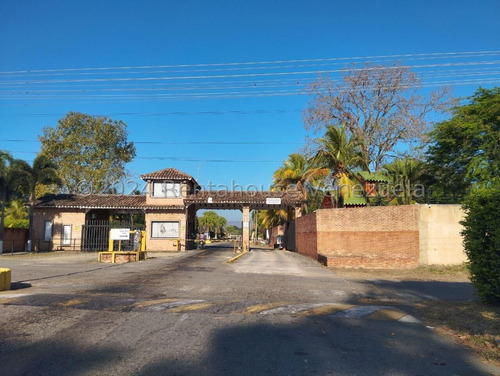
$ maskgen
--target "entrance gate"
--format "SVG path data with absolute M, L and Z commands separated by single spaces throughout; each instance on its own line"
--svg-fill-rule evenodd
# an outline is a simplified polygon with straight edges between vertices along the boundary
M 109 233 L 111 228 L 128 228 L 134 231 L 136 230 L 145 231 L 145 225 L 136 225 L 126 221 L 93 220 L 88 220 L 82 227 L 82 241 L 81 250 L 91 252 L 104 251 L 108 250 L 109 242 Z M 127 241 L 122 241 L 121 246 L 121 250 L 126 251 L 132 251 L 134 246 L 133 239 Z

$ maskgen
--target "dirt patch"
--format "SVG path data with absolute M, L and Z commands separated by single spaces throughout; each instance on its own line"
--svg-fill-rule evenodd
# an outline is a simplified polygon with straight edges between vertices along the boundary
M 437 332 L 469 348 L 475 352 L 487 363 L 500 366 L 500 307 L 489 306 L 478 301 L 447 301 L 438 299 L 418 302 L 411 305 L 416 315 L 425 325 L 433 328 Z M 363 269 L 343 269 L 331 268 L 336 274 L 345 278 L 370 281 L 376 280 L 401 281 L 470 282 L 470 275 L 465 264 L 457 266 L 424 266 L 413 269 L 385 270 Z
M 433 281 L 456 282 L 468 282 L 470 274 L 464 264 L 456 266 L 443 266 L 439 265 L 433 266 L 423 266 L 412 269 L 350 269 L 330 268 L 336 274 L 345 278 L 356 279 L 373 279 L 396 280 Z
M 439 333 L 448 337 L 457 342 L 470 348 L 480 355 L 484 361 L 495 365 L 500 366 L 500 307 L 495 307 L 486 305 L 479 302 L 457 302 L 428 301 L 415 304 L 415 307 L 420 320 L 426 325 L 432 327 Z

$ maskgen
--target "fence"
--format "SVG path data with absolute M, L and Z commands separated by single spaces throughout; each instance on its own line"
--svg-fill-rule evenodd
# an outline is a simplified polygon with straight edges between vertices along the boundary
M 24 229 L 16 228 L 4 228 L 3 247 L 3 253 L 12 252 L 10 253 L 19 252 L 24 252 L 26 247 L 26 243 L 28 234 L 28 230 Z
M 81 251 L 101 251 L 108 250 L 109 240 L 109 233 L 111 228 L 128 228 L 132 231 L 138 230 L 141 231 L 145 230 L 145 225 L 138 225 L 125 221 L 90 220 L 92 221 L 86 221 L 82 227 L 81 246 Z M 121 241 L 120 248 L 123 251 L 133 251 L 134 243 L 132 236 L 129 241 Z M 114 246 L 117 251 L 119 246 L 119 245 L 115 242 Z

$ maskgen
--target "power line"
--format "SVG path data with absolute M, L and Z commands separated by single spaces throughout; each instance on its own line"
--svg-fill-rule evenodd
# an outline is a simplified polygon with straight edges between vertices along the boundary
M 29 81 L 29 84 L 58 83 L 71 83 L 94 82 L 113 82 L 136 81 L 161 81 L 184 80 L 198 80 L 218 78 L 232 78 L 255 77 L 284 76 L 292 76 L 302 74 L 310 75 L 313 74 L 338 73 L 343 72 L 343 69 L 333 69 L 331 70 L 322 70 L 282 72 L 253 73 L 241 74 L 207 75 L 175 76 L 164 77 L 162 76 L 154 77 L 131 77 L 109 78 L 75 79 L 65 79 Z M 451 63 L 429 64 L 406 65 L 402 66 L 406 68 L 422 68 L 443 67 L 462 66 L 499 64 L 500 60 L 495 60 L 491 61 L 485 60 L 484 61 L 462 62 Z M 401 66 L 385 66 L 383 67 L 373 67 L 353 68 L 348 71 L 357 71 L 366 70 L 370 71 L 399 69 Z M 0 81 L 0 85 L 7 83 L 27 84 L 23 81 L 17 82 L 5 81 Z
M 335 62 L 337 63 L 327 62 L 329 63 L 300 64 L 286 65 L 264 66 L 242 67 L 222 68 L 200 69 L 165 70 L 131 71 L 106 71 L 84 72 L 74 72 L 69 74 L 76 76 L 103 75 L 132 74 L 171 73 L 184 73 L 188 72 L 192 73 L 203 72 L 225 72 L 234 71 L 257 70 L 267 69 L 266 70 L 290 68 L 300 68 L 340 65 L 346 63 Z M 471 57 L 491 57 L 500 55 L 500 53 L 488 53 L 486 54 L 480 54 L 456 56 L 449 57 L 451 56 L 423 57 L 417 57 L 404 59 L 404 61 L 432 60 L 447 59 L 453 58 L 460 59 Z M 63 73 L 45 72 L 37 73 L 30 72 L 23 74 L 8 74 L 7 77 L 24 77 L 28 75 L 29 77 L 38 76 L 52 77 L 57 76 L 67 76 L 69 73 Z M 394 63 L 394 60 L 367 60 L 365 63 L 377 64 L 382 63 Z M 7 74 L 0 73 L 0 75 L 5 75 Z
M 142 145 L 275 145 L 277 142 L 257 141 L 183 141 L 176 142 L 174 141 L 170 142 L 154 141 L 131 141 L 135 144 Z M 40 143 L 36 140 L 20 139 L 0 139 L 0 142 L 21 143 Z M 280 144 L 291 145 L 297 145 L 302 143 L 294 142 L 280 142 Z M 58 142 L 63 142 L 61 141 L 55 141 Z
M 70 68 L 54 69 L 36 69 L 30 70 L 8 71 L 0 72 L 0 74 L 25 73 L 58 72 L 75 72 L 95 70 L 117 70 L 140 69 L 148 69 L 190 67 L 204 67 L 227 66 L 242 66 L 249 65 L 295 63 L 315 62 L 334 61 L 342 61 L 374 59 L 381 59 L 386 58 L 397 59 L 411 57 L 417 57 L 458 56 L 467 57 L 481 54 L 494 55 L 500 53 L 498 50 L 492 50 L 490 51 L 476 51 L 454 52 L 438 52 L 430 53 L 408 54 L 377 55 L 367 56 L 345 57 L 306 59 L 284 60 L 263 61 L 243 62 L 215 63 L 183 64 L 159 65 L 135 66 L 103 67 Z

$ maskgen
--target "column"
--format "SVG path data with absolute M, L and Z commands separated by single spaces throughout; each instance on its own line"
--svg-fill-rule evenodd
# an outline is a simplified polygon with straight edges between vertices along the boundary
M 296 206 L 295 209 L 295 219 L 296 219 L 302 216 L 302 210 L 301 206 Z
M 242 249 L 247 251 L 249 250 L 250 240 L 249 224 L 250 218 L 250 207 L 248 206 L 243 206 L 242 213 L 243 213 L 242 234 Z

